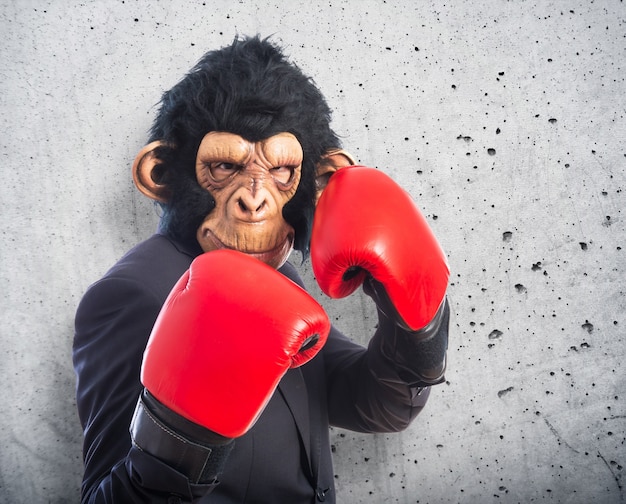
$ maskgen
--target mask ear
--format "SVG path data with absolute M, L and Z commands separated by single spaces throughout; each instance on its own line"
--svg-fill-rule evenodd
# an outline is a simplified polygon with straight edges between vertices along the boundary
M 327 151 L 322 157 L 316 168 L 316 203 L 317 203 L 331 176 L 339 169 L 348 166 L 356 165 L 356 160 L 348 153 L 342 149 L 336 148 Z
M 160 141 L 155 141 L 147 145 L 139 152 L 134 161 L 132 168 L 132 174 L 133 180 L 138 190 L 146 196 L 156 201 L 163 203 L 167 202 L 167 185 L 158 183 L 157 169 L 160 164 L 160 160 L 155 151 L 164 144 Z

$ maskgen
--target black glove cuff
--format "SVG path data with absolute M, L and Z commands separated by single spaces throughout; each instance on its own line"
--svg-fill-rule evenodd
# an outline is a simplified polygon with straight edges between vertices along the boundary
M 381 346 L 382 352 L 394 365 L 398 370 L 400 377 L 415 387 L 424 387 L 439 384 L 445 381 L 444 373 L 447 365 L 448 331 L 450 311 L 448 301 L 444 300 L 432 322 L 417 332 L 404 329 L 388 318 L 383 312 L 379 309 L 379 324 L 388 328 L 386 337 L 381 339 Z
M 145 389 L 138 401 L 131 423 L 130 432 L 133 445 L 159 459 L 187 477 L 192 484 L 204 484 L 214 482 L 222 471 L 233 444 L 231 440 L 218 435 L 193 423 L 162 405 L 152 396 Z

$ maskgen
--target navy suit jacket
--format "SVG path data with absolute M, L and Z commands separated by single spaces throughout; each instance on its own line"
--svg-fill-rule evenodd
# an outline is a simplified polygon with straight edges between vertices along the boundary
M 142 389 L 139 377 L 143 353 L 154 322 L 170 290 L 201 250 L 178 243 L 163 235 L 157 234 L 132 249 L 100 280 L 90 287 L 79 305 L 76 316 L 73 357 L 77 380 L 77 405 L 84 432 L 84 459 L 83 502 L 155 502 L 192 501 L 221 503 L 270 502 L 309 503 L 317 501 L 335 502 L 329 431 L 329 425 L 365 432 L 392 432 L 404 429 L 424 406 L 430 389 L 411 386 L 404 373 L 402 380 L 391 361 L 381 351 L 385 339 L 396 327 L 383 317 L 367 349 L 356 344 L 333 328 L 323 349 L 309 363 L 286 374 L 264 412 L 250 432 L 236 440 L 218 485 L 193 485 L 182 475 L 150 455 L 131 445 L 129 427 L 134 409 Z M 293 266 L 287 263 L 279 271 L 301 285 L 301 280 Z

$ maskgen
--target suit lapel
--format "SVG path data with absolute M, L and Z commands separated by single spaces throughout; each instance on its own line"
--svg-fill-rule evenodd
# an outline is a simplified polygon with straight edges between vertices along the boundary
M 311 432 L 308 397 L 307 388 L 302 373 L 301 368 L 296 368 L 288 371 L 279 383 L 278 389 L 285 401 L 294 419 L 304 447 L 309 465 L 309 469 L 314 478 L 317 479 L 317 473 L 312 470 L 311 437 Z

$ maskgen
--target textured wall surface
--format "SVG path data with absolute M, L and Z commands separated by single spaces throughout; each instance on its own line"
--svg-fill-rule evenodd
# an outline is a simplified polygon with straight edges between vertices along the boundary
M 625 239 L 626 141 L 626 6 L 622 0 L 404 1 L 150 1 L 0 0 L 0 213 L 0 502 L 77 502 L 81 473 L 81 435 L 75 410 L 71 349 L 74 311 L 82 293 L 132 245 L 153 233 L 158 218 L 154 209 L 132 186 L 129 165 L 143 144 L 161 92 L 174 84 L 206 50 L 228 44 L 236 34 L 271 34 L 322 89 L 335 112 L 334 126 L 357 159 L 387 172 L 411 193 L 430 221 L 449 256 L 452 272 L 450 291 L 453 313 L 447 382 L 433 391 L 429 406 L 407 432 L 371 437 L 333 429 L 336 481 L 341 502 L 460 503 L 520 502 L 625 503 L 626 374 L 622 363 L 626 355 Z M 343 331 L 359 339 L 375 325 L 369 300 L 358 294 L 336 302 L 319 295 L 307 263 L 303 265 L 306 281 Z

